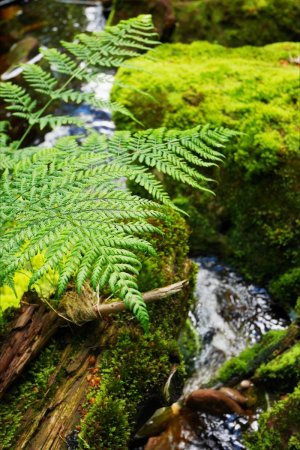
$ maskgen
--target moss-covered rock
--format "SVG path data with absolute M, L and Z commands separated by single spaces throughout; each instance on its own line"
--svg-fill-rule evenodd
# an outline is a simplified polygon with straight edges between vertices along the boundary
M 110 22 L 115 24 L 122 19 L 130 18 L 143 13 L 152 14 L 156 26 L 162 38 L 177 42 L 191 42 L 197 40 L 206 40 L 228 46 L 255 45 L 264 45 L 270 43 L 291 40 L 297 41 L 300 36 L 299 18 L 300 14 L 300 4 L 295 0 L 174 0 L 114 0 Z
M 234 357 L 223 364 L 217 375 L 217 379 L 225 384 L 233 381 L 234 380 L 238 381 L 253 374 L 255 370 L 259 368 L 262 363 L 269 360 L 279 347 L 281 342 L 287 335 L 287 330 L 280 330 L 276 331 L 270 331 L 264 336 L 260 342 L 247 348 L 238 355 L 239 356 Z
M 174 13 L 176 18 L 176 28 L 172 37 L 172 41 L 189 42 L 202 39 L 230 46 L 253 45 L 264 45 L 269 43 L 290 40 L 298 40 L 300 33 L 300 28 L 297 18 L 300 14 L 300 7 L 298 2 L 294 0 L 200 0 L 173 0 Z
M 177 44 L 160 46 L 151 55 L 156 59 L 149 61 L 141 60 L 134 63 L 141 68 L 140 72 L 122 68 L 118 75 L 118 80 L 144 91 L 153 97 L 143 96 L 136 91 L 115 87 L 112 96 L 125 104 L 146 127 L 168 126 L 182 129 L 209 122 L 214 126 L 227 126 L 243 133 L 230 148 L 226 149 L 226 161 L 224 166 L 213 175 L 217 178 L 216 198 L 197 193 L 169 182 L 168 187 L 176 203 L 189 212 L 192 228 L 191 243 L 193 253 L 216 253 L 229 258 L 242 273 L 258 283 L 275 282 L 279 277 L 300 265 L 300 235 L 299 216 L 300 206 L 299 183 L 300 156 L 297 119 L 298 68 L 288 62 L 289 55 L 297 53 L 297 44 L 289 43 L 275 44 L 260 48 L 250 47 L 231 49 L 205 42 L 196 42 L 190 45 Z M 283 289 L 277 289 L 277 299 L 288 308 L 296 302 L 294 289 L 285 284 L 286 293 Z M 115 115 L 118 129 L 136 129 L 140 127 L 128 118 Z M 295 277 L 298 272 L 294 272 L 291 281 L 295 287 Z
M 300 379 L 300 343 L 297 343 L 289 349 L 270 361 L 266 363 L 261 364 L 254 374 L 254 379 L 265 383 L 272 388 L 283 389 L 296 384 Z
M 285 399 L 278 402 L 267 412 L 261 415 L 259 422 L 259 430 L 253 434 L 248 436 L 246 440 L 246 445 L 249 450 L 300 450 L 300 386 L 299 384 L 292 394 L 288 395 Z

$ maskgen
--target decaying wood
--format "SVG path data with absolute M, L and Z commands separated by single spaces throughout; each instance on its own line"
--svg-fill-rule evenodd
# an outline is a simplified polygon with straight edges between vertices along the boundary
M 51 450 L 66 449 L 68 437 L 80 419 L 82 412 L 81 406 L 85 403 L 87 394 L 92 385 L 91 381 L 100 380 L 97 376 L 96 367 L 100 363 L 94 355 L 102 346 L 107 345 L 112 337 L 109 326 L 105 329 L 106 325 L 103 322 L 89 330 L 88 338 L 81 342 L 79 347 L 75 342 L 70 342 L 63 351 L 61 358 L 54 372 L 51 376 L 48 382 L 48 389 L 45 395 L 44 404 L 43 408 L 39 410 L 33 408 L 25 413 L 22 419 L 22 432 L 18 438 L 14 448 L 17 450 L 25 449 L 30 450 Z M 63 371 L 63 379 L 59 374 Z M 50 391 L 54 388 L 54 392 Z
M 0 399 L 7 389 L 12 383 L 22 372 L 27 365 L 38 353 L 55 333 L 59 327 L 66 324 L 62 317 L 58 315 L 53 311 L 48 309 L 45 305 L 41 305 L 34 293 L 30 293 L 22 300 L 29 303 L 35 300 L 36 304 L 25 304 L 21 307 L 17 317 L 13 322 L 5 341 L 0 350 Z M 143 294 L 144 301 L 147 303 L 168 297 L 179 292 L 188 284 L 187 279 L 168 286 L 150 291 Z M 95 306 L 95 311 L 99 317 L 103 317 L 109 314 L 120 312 L 126 308 L 124 302 L 114 302 Z
M 10 331 L 0 350 L 0 398 L 11 384 L 20 374 L 28 362 L 32 360 L 53 335 L 63 321 L 57 314 L 40 304 L 33 304 L 31 305 L 23 305 L 20 310 L 18 316 L 13 323 Z

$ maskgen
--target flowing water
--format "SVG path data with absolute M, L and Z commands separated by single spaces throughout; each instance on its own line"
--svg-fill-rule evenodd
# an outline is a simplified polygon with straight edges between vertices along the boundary
M 195 304 L 189 315 L 195 334 L 201 343 L 199 352 L 193 356 L 192 360 L 189 364 L 191 376 L 187 379 L 181 398 L 186 398 L 190 393 L 200 388 L 205 388 L 210 381 L 214 379 L 219 368 L 227 360 L 237 355 L 248 346 L 259 341 L 267 331 L 286 328 L 289 322 L 288 317 L 283 317 L 283 312 L 278 310 L 265 289 L 259 288 L 247 282 L 229 267 L 222 265 L 215 257 L 202 257 L 195 260 L 199 268 L 197 276 L 195 292 Z M 265 391 L 252 388 L 252 393 L 259 398 L 251 416 L 239 416 L 235 414 L 226 414 L 219 417 L 207 414 L 190 412 L 183 409 L 179 416 L 175 416 L 163 434 L 163 440 L 159 449 L 168 450 L 241 450 L 246 449 L 242 441 L 242 433 L 257 429 L 257 420 L 261 412 L 268 406 L 269 399 Z M 147 423 L 150 428 L 161 423 L 163 417 L 169 415 L 169 408 L 156 411 L 162 414 L 152 418 Z M 144 436 L 142 428 L 138 436 Z M 143 446 L 137 446 L 136 450 L 142 450 Z
M 190 319 L 202 343 L 201 351 L 194 356 L 192 363 L 193 373 L 187 381 L 184 388 L 184 396 L 201 387 L 205 386 L 215 375 L 218 369 L 225 361 L 241 352 L 246 347 L 260 340 L 267 331 L 282 329 L 288 325 L 288 318 L 284 318 L 281 311 L 277 310 L 266 290 L 245 282 L 242 278 L 229 267 L 220 264 L 216 258 L 206 258 L 195 259 L 199 267 L 195 292 L 196 302 L 194 309 L 189 314 Z M 175 450 L 183 448 L 190 450 L 237 450 L 245 448 L 242 442 L 242 431 L 249 429 L 257 429 L 257 417 L 261 411 L 259 407 L 251 420 L 233 414 L 229 414 L 219 418 L 204 414 L 198 416 L 199 421 L 195 429 L 188 421 L 184 423 L 179 435 L 179 440 L 185 441 L 184 448 L 178 440 L 178 435 L 174 439 L 174 446 L 169 446 Z
M 258 341 L 268 330 L 285 328 L 287 321 L 281 317 L 281 312 L 277 311 L 266 290 L 247 283 L 230 268 L 219 264 L 217 258 L 199 258 L 194 261 L 199 265 L 195 294 L 197 300 L 194 310 L 190 312 L 190 319 L 197 333 L 201 339 L 202 347 L 199 355 L 195 355 L 193 363 L 194 374 L 188 381 L 185 387 L 185 393 L 190 392 L 198 387 L 206 384 L 214 375 L 223 362 L 238 354 L 246 347 Z
M 242 350 L 248 345 L 258 341 L 269 329 L 281 329 L 287 325 L 287 320 L 280 317 L 266 291 L 246 283 L 230 268 L 220 265 L 215 258 L 200 258 L 195 260 L 199 267 L 196 289 L 196 304 L 194 310 L 190 312 L 190 319 L 202 343 L 201 353 L 194 355 L 192 363 L 192 376 L 187 380 L 184 390 L 184 396 L 205 384 L 212 378 L 222 363 Z M 37 45 L 56 46 L 61 39 L 70 40 L 77 32 L 88 31 L 101 31 L 105 23 L 104 11 L 100 3 L 95 1 L 71 0 L 50 1 L 46 0 L 34 0 L 15 3 L 5 0 L 0 11 L 2 23 L 0 38 L 3 53 L 0 60 L 0 71 L 6 73 L 5 77 L 14 77 L 20 73 L 18 63 L 35 58 L 34 49 Z M 241 442 L 241 434 L 244 429 L 257 426 L 255 419 L 250 424 L 247 419 L 232 414 L 219 418 L 201 414 L 188 418 L 181 418 L 168 438 L 170 449 L 236 450 L 245 448 Z M 86 105 L 70 107 L 63 104 L 59 112 L 79 116 L 101 133 L 109 134 L 113 132 L 114 126 L 109 112 L 94 109 Z M 113 79 L 113 74 L 107 74 L 106 80 L 82 86 L 83 90 L 92 91 L 101 98 L 108 98 Z M 46 135 L 42 145 L 51 146 L 58 137 L 76 133 L 76 127 L 59 127 Z M 21 41 L 23 53 L 19 60 L 14 50 Z

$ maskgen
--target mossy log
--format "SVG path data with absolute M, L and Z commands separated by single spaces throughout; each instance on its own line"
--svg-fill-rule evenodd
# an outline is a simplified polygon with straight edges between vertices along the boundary
M 47 333 L 53 335 L 48 342 L 43 344 L 32 360 L 28 360 L 1 400 L 0 417 L 0 450 L 27 449 L 66 449 L 89 448 L 93 450 L 123 450 L 129 447 L 129 443 L 136 430 L 163 402 L 163 387 L 169 377 L 171 368 L 177 364 L 178 388 L 181 392 L 184 371 L 177 343 L 179 332 L 186 320 L 192 300 L 193 283 L 196 268 L 187 258 L 187 228 L 183 219 L 173 212 L 164 223 L 164 239 L 159 235 L 153 237 L 152 241 L 159 257 L 145 257 L 139 279 L 140 289 L 145 292 L 153 291 L 156 300 L 158 287 L 171 285 L 172 294 L 178 285 L 185 287 L 167 299 L 150 303 L 148 308 L 151 319 L 149 335 L 145 335 L 130 312 L 122 312 L 106 315 L 94 312 L 94 320 L 81 326 L 73 324 L 56 315 L 58 329 L 54 332 L 49 319 L 53 314 L 48 310 L 48 319 L 42 320 L 40 315 L 36 326 L 44 326 Z M 18 343 L 22 342 L 22 335 L 29 325 L 33 327 L 30 312 L 28 320 L 19 319 L 19 327 L 14 326 L 18 317 L 13 318 L 13 324 L 6 326 L 6 349 L 8 338 L 18 336 Z M 79 296 L 71 286 L 66 295 L 80 310 Z M 65 298 L 61 301 L 59 313 L 63 316 L 67 313 Z M 13 357 L 23 359 L 15 343 Z M 35 309 L 27 304 L 23 309 L 30 308 L 35 318 L 40 306 Z M 32 298 L 33 304 L 38 304 L 37 298 Z M 188 278 L 189 284 L 179 281 Z M 34 339 L 31 344 L 38 346 Z
M 71 432 L 74 425 L 79 419 L 78 413 L 80 406 L 85 400 L 86 395 L 89 388 L 88 377 L 90 366 L 90 361 L 94 361 L 90 349 L 85 342 L 75 354 L 74 351 L 74 344 L 69 344 L 64 351 L 58 364 L 48 383 L 48 390 L 55 383 L 59 372 L 63 370 L 66 376 L 60 384 L 53 396 L 49 398 L 42 409 L 37 412 L 31 407 L 27 412 L 23 418 L 22 425 L 22 432 L 16 443 L 15 449 L 21 449 L 25 448 L 33 450 L 40 449 L 46 450 L 66 448 L 67 437 Z
M 80 327 L 66 322 L 58 329 L 49 343 L 41 349 L 40 354 L 26 367 L 24 372 L 10 387 L 3 398 L 0 414 L 0 449 L 57 450 L 76 448 L 80 439 L 86 440 L 91 449 L 127 448 L 124 439 L 128 440 L 134 423 L 132 418 L 127 417 L 129 411 L 134 415 L 139 404 L 152 392 L 162 387 L 168 376 L 176 350 L 173 342 L 174 336 L 163 321 L 161 326 L 167 336 L 163 336 L 158 324 L 152 324 L 152 336 L 145 336 L 136 324 L 127 319 L 131 316 L 122 312 L 113 318 L 109 315 Z M 188 303 L 181 300 L 191 296 L 190 287 L 172 296 L 169 304 L 172 311 L 166 312 L 175 327 L 172 318 L 176 311 L 174 306 L 179 309 L 183 322 L 187 313 Z M 106 433 L 111 433 L 105 414 L 116 423 L 116 433 L 122 433 L 121 428 L 126 425 L 122 442 L 114 447 L 109 444 L 105 446 L 108 439 Z M 125 425 L 119 416 L 115 416 L 106 410 L 114 405 L 126 407 Z M 156 308 L 163 320 L 161 310 L 164 301 L 151 303 L 151 308 Z M 137 392 L 137 377 L 142 374 L 143 379 Z M 101 406 L 96 408 L 96 415 L 90 410 L 97 406 L 99 401 Z M 29 305 L 27 311 L 37 311 Z M 156 288 L 153 299 L 158 300 Z M 141 358 L 135 358 L 138 351 Z M 116 436 L 108 436 L 115 441 Z M 45 307 L 39 306 L 40 312 Z M 131 402 L 126 402 L 126 395 Z M 48 324 L 44 321 L 42 328 Z
M 229 385 L 235 385 L 244 378 L 251 377 L 258 383 L 265 382 L 267 370 L 263 371 L 262 368 L 268 368 L 268 363 L 272 364 L 280 358 L 288 353 L 292 349 L 299 346 L 300 332 L 300 324 L 296 321 L 289 326 L 287 330 L 274 330 L 270 331 L 264 336 L 260 342 L 242 351 L 239 355 L 224 363 L 218 374 L 218 380 Z M 291 381 L 285 376 L 286 380 L 280 380 L 280 374 L 277 374 L 279 380 L 278 384 L 273 382 L 271 387 L 270 378 L 268 384 L 270 388 L 282 388 Z
M 0 399 L 7 389 L 20 374 L 26 366 L 36 355 L 50 339 L 60 326 L 66 325 L 64 318 L 42 304 L 34 293 L 30 293 L 25 296 L 26 300 L 32 301 L 36 300 L 36 304 L 23 304 L 16 319 L 12 323 L 10 331 L 0 350 Z M 171 285 L 149 291 L 143 294 L 144 299 L 147 304 L 161 299 L 166 298 L 179 292 L 188 285 L 188 280 L 184 280 Z M 114 302 L 97 305 L 93 305 L 91 300 L 92 313 L 91 318 L 102 318 L 110 314 L 115 314 L 126 309 L 124 302 Z M 75 296 L 80 297 L 75 292 Z M 70 292 L 66 295 L 70 296 Z
M 62 350 L 53 370 L 47 380 L 42 399 L 31 400 L 29 408 L 25 405 L 21 395 L 18 400 L 20 407 L 24 407 L 18 438 L 14 442 L 11 448 L 36 450 L 65 449 L 68 445 L 68 438 L 76 424 L 80 421 L 83 411 L 81 407 L 86 401 L 87 393 L 95 381 L 95 375 L 100 349 L 106 346 L 114 334 L 113 325 L 107 322 L 95 323 L 88 331 L 83 329 L 84 339 L 77 340 L 72 339 Z M 68 331 L 64 330 L 60 333 L 60 338 L 67 338 Z M 0 449 L 8 447 L 0 445 Z M 78 332 L 74 328 L 73 333 Z M 35 389 L 39 389 L 38 385 Z

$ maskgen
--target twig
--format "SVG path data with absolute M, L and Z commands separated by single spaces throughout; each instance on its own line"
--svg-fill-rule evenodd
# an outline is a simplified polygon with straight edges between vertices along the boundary
M 143 294 L 143 298 L 146 303 L 150 303 L 170 296 L 175 294 L 179 292 L 189 284 L 189 280 L 182 280 L 182 281 L 160 288 L 155 289 L 147 292 Z M 126 309 L 124 302 L 119 301 L 121 302 L 103 303 L 99 305 L 97 304 L 93 307 L 96 314 L 100 316 L 116 313 L 122 311 Z

